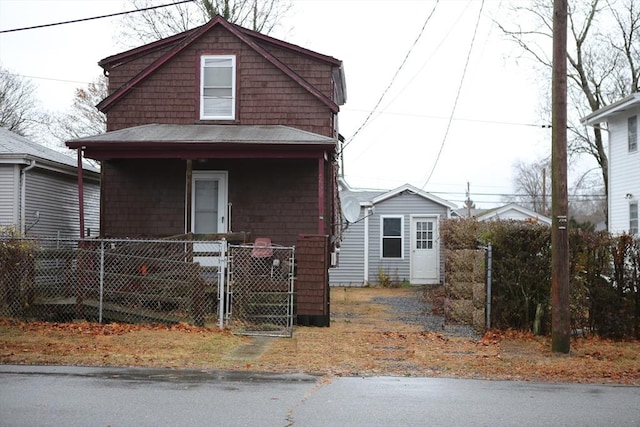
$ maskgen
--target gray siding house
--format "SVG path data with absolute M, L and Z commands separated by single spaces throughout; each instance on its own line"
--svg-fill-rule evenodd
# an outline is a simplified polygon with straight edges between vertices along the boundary
M 456 205 L 410 185 L 406 184 L 393 190 L 383 192 L 359 191 L 343 186 L 340 196 L 343 207 L 359 206 L 358 219 L 345 225 L 340 246 L 334 267 L 329 270 L 330 286 L 366 286 L 372 284 L 379 284 L 387 280 L 395 282 L 407 282 L 413 285 L 438 284 L 444 280 L 444 258 L 439 233 L 439 221 L 449 217 L 451 211 Z
M 33 142 L 4 128 L 0 128 L 0 226 L 15 229 L 22 235 L 44 238 L 80 238 L 77 168 L 77 161 L 72 157 Z M 90 235 L 97 235 L 99 228 L 99 171 L 94 167 L 85 164 L 83 181 L 84 193 L 85 227 Z

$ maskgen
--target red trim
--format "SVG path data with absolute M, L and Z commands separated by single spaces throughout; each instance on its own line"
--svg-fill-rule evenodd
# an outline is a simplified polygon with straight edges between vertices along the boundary
M 115 159 L 134 159 L 146 158 L 150 159 L 167 158 L 192 159 L 204 159 L 265 158 L 299 159 L 310 158 L 324 158 L 324 151 L 307 150 L 269 151 L 261 151 L 253 150 L 243 151 L 239 150 L 227 151 L 215 151 L 210 149 L 190 150 L 153 150 L 153 151 L 137 149 L 130 150 L 122 149 L 113 149 L 97 150 L 89 148 L 85 148 L 85 157 L 98 160 Z
M 83 239 L 85 238 L 85 233 L 84 229 L 85 225 L 84 216 L 84 201 L 83 178 L 82 151 L 82 148 L 78 148 L 77 153 L 77 164 L 78 196 L 79 220 L 80 234 L 80 238 Z
M 324 219 L 325 212 L 324 208 L 325 188 L 324 181 L 325 177 L 324 170 L 324 156 L 318 159 L 318 216 L 319 220 L 318 225 L 318 234 L 325 234 L 325 217 Z

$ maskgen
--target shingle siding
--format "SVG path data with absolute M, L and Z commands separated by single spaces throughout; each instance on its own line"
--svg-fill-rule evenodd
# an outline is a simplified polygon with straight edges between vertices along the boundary
M 233 54 L 237 56 L 237 87 L 236 120 L 226 122 L 247 125 L 254 124 L 291 126 L 325 136 L 333 136 L 333 113 L 313 95 L 252 49 L 222 27 L 214 27 L 210 32 L 181 52 L 143 81 L 120 101 L 108 110 L 108 131 L 146 124 L 157 123 L 191 124 L 196 123 L 221 123 L 221 121 L 199 121 L 199 87 L 200 55 L 205 54 Z M 306 78 L 328 97 L 333 99 L 332 70 L 330 65 L 272 48 L 288 65 L 302 77 Z M 153 52 L 110 70 L 110 91 L 112 92 L 140 72 L 159 56 L 159 52 Z

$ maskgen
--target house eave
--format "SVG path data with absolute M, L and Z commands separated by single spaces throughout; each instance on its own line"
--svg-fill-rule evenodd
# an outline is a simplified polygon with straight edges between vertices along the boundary
M 602 108 L 588 115 L 581 119 L 581 123 L 586 125 L 593 126 L 606 121 L 611 117 L 633 108 L 640 106 L 640 93 L 634 93 L 629 96 Z

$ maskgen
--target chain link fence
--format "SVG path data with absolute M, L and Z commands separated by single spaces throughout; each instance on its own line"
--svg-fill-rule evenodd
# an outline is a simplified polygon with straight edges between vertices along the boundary
M 227 295 L 230 302 L 229 319 L 229 327 L 237 333 L 252 335 L 291 336 L 293 331 L 293 322 L 295 263 L 295 249 L 291 247 L 247 245 L 231 245 L 229 249 L 229 262 Z
M 278 326 L 277 336 L 291 336 L 293 313 L 293 248 L 240 246 L 227 245 L 226 241 L 160 240 L 64 240 L 28 239 L 0 237 L 0 317 L 29 320 L 62 321 L 85 320 L 98 322 L 153 323 L 174 324 L 184 322 L 200 326 L 230 327 L 234 332 L 272 335 L 273 324 Z

